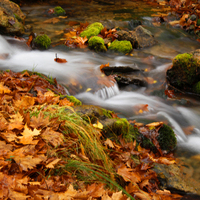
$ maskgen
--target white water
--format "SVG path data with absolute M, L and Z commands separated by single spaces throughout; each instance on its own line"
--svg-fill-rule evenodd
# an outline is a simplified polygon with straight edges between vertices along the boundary
M 177 136 L 180 146 L 182 146 L 196 152 L 200 152 L 200 122 L 199 118 L 200 108 L 196 106 L 195 109 L 182 107 L 175 105 L 174 106 L 168 105 L 161 99 L 157 97 L 145 94 L 147 88 L 142 88 L 134 92 L 119 91 L 119 90 L 116 84 L 112 87 L 109 88 L 105 87 L 100 88 L 94 85 L 94 82 L 91 82 L 91 75 L 100 77 L 101 75 L 99 68 L 100 64 L 105 64 L 109 62 L 111 66 L 121 66 L 134 65 L 133 62 L 139 62 L 138 58 L 123 56 L 107 57 L 93 53 L 88 53 L 76 51 L 67 52 L 49 51 L 34 51 L 28 50 L 26 46 L 22 42 L 18 42 L 12 45 L 11 45 L 0 35 L 0 54 L 10 54 L 6 60 L 0 59 L 0 69 L 10 69 L 14 71 L 21 71 L 26 69 L 40 72 L 57 78 L 58 81 L 67 84 L 72 79 L 77 79 L 87 88 L 99 88 L 98 90 L 92 93 L 90 92 L 85 92 L 77 94 L 76 97 L 83 101 L 84 103 L 89 104 L 98 105 L 108 109 L 116 111 L 120 116 L 124 116 L 130 119 L 143 122 L 162 121 L 168 122 L 173 128 Z M 166 63 L 156 66 L 149 74 L 153 77 L 159 77 L 164 79 L 164 70 L 172 63 Z M 194 134 L 190 136 L 186 136 L 182 129 L 183 126 L 195 126 Z M 149 112 L 145 112 L 141 114 L 136 114 L 137 105 L 141 105 L 142 104 L 148 104 Z M 57 63 L 54 60 L 56 52 L 60 58 L 65 58 L 68 62 L 63 64 Z

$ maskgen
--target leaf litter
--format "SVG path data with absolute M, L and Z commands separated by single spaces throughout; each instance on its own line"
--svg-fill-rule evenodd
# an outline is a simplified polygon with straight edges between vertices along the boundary
M 143 148 L 134 141 L 128 143 L 123 139 L 119 137 L 119 144 L 107 138 L 103 138 L 101 134 L 103 126 L 99 121 L 95 126 L 85 121 L 78 115 L 74 112 L 74 103 L 69 101 L 66 94 L 65 89 L 54 80 L 38 73 L 34 73 L 26 71 L 22 73 L 8 72 L 0 73 L 0 94 L 1 98 L 0 103 L 0 199 L 69 199 L 73 200 L 84 199 L 120 200 L 133 199 L 180 199 L 181 195 L 173 194 L 167 190 L 160 190 L 157 175 L 152 169 L 154 162 L 166 164 L 173 164 L 175 161 L 173 157 L 165 155 L 165 157 L 160 153 L 155 154 L 149 150 Z M 162 122 L 157 122 L 144 127 L 145 131 L 151 131 L 152 125 L 156 129 L 160 126 L 162 126 Z M 117 118 L 117 114 L 113 114 L 113 118 Z M 146 105 L 141 109 L 146 109 Z

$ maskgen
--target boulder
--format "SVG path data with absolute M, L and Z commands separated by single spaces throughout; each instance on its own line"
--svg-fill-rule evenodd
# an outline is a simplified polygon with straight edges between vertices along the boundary
M 17 4 L 11 1 L 7 0 L 3 0 L 1 1 L 0 2 L 0 34 L 18 35 L 22 35 L 24 32 L 24 28 L 23 24 L 25 17 L 20 8 Z
M 173 64 L 171 69 L 168 69 L 166 74 L 167 76 L 168 83 L 175 88 L 183 92 L 184 93 L 191 93 L 196 95 L 200 95 L 200 49 L 195 50 L 189 53 L 178 54 L 173 60 Z
M 132 31 L 127 31 L 123 30 L 117 31 L 118 38 L 116 39 L 121 40 L 126 40 L 130 41 L 134 49 L 149 47 L 155 45 L 157 42 L 154 37 L 152 33 L 148 30 L 143 27 L 144 26 L 139 25 Z
M 143 87 L 148 85 L 144 75 L 142 71 L 136 67 L 122 66 L 113 66 L 109 67 L 105 67 L 102 69 L 105 75 L 107 76 L 112 75 L 114 75 L 115 79 L 119 86 L 120 87 L 124 87 L 129 85 L 133 85 L 139 87 Z
M 187 167 L 187 164 L 178 162 L 179 163 L 168 165 L 163 164 L 155 163 L 153 170 L 157 173 L 160 184 L 161 189 L 166 189 L 177 193 L 177 192 L 181 194 L 189 193 L 190 194 L 200 194 L 200 189 L 199 185 L 195 180 L 188 176 L 184 169 L 188 168 Z

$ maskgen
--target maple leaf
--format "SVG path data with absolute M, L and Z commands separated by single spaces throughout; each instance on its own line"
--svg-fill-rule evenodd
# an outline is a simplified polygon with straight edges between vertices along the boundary
M 64 143 L 63 139 L 63 135 L 62 133 L 53 131 L 52 129 L 48 127 L 41 135 L 41 137 L 55 147 L 62 145 Z
M 9 120 L 10 122 L 8 126 L 8 130 L 11 130 L 16 129 L 20 130 L 24 127 L 23 122 L 23 117 L 19 112 L 16 114 L 10 115 L 11 119 Z
M 0 118 L 0 130 L 2 131 L 6 129 L 8 125 L 8 123 L 6 119 L 1 115 Z
M 48 126 L 49 122 L 49 117 L 48 115 L 45 119 L 44 116 L 44 115 L 41 111 L 36 118 L 36 116 L 31 117 L 30 122 L 30 126 L 33 128 L 37 128 L 37 129 L 39 128 Z
M 36 136 L 40 134 L 40 131 L 36 129 L 33 130 L 33 131 L 27 127 L 27 123 L 24 127 L 24 130 L 21 134 L 24 136 L 18 136 L 17 139 L 18 143 L 27 144 L 37 144 L 38 142 L 38 140 L 33 140 L 34 138 L 34 136 Z
M 112 141 L 111 141 L 108 137 L 104 143 L 104 145 L 105 145 L 111 148 L 114 148 L 114 145 Z
M 3 82 L 0 82 L 0 94 L 12 93 L 11 92 L 11 91 L 6 85 L 5 87 Z
M 20 109 L 24 108 L 22 109 L 27 109 L 32 106 L 33 106 L 35 102 L 35 98 L 33 97 L 28 96 L 24 96 L 20 99 L 22 100 L 18 100 L 14 102 L 15 107 Z
M 128 168 L 124 165 L 122 166 L 119 168 L 118 167 L 117 174 L 121 175 L 124 179 L 124 180 L 129 182 L 129 181 L 133 183 L 136 183 L 141 181 L 140 177 L 138 173 L 139 172 L 134 172 L 133 169 L 129 168 Z
M 8 142 L 11 142 L 16 140 L 16 136 L 17 137 L 15 132 L 9 131 L 5 131 L 7 132 L 1 132 L 1 134 L 0 134 L 2 138 Z
M 30 169 L 32 169 L 42 162 L 42 161 L 46 161 L 47 157 L 43 155 L 40 155 L 36 157 L 31 156 L 33 155 L 29 155 L 24 157 L 18 156 L 16 156 L 13 158 L 15 161 L 19 166 L 22 170 L 27 171 Z
M 8 152 L 10 152 L 13 148 L 14 147 L 10 144 L 6 144 L 6 142 L 4 141 L 0 141 L 0 156 L 6 156 Z

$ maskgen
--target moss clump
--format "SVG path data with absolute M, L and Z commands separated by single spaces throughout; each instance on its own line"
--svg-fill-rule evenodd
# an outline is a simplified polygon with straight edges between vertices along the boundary
M 162 150 L 164 150 L 168 152 L 169 152 L 175 149 L 177 144 L 177 140 L 175 134 L 173 130 L 170 126 L 163 124 L 163 125 L 159 130 L 159 136 L 158 134 L 157 139 Z
M 105 46 L 104 41 L 101 37 L 95 36 L 94 36 L 90 38 L 88 42 L 90 48 L 93 49 L 98 52 L 103 52 L 107 51 L 106 47 Z
M 58 6 L 54 8 L 54 14 L 57 16 L 62 16 L 66 15 L 66 13 L 64 9 L 62 7 Z
M 69 101 L 74 103 L 74 105 L 82 105 L 82 102 L 75 97 L 73 96 L 67 96 L 67 98 Z
M 200 94 L 200 81 L 196 83 L 193 89 L 197 94 Z
M 186 85 L 193 85 L 193 83 L 197 81 L 197 79 L 196 72 L 198 67 L 199 69 L 199 65 L 196 58 L 194 58 L 192 54 L 188 53 L 183 53 L 185 54 L 180 54 L 176 56 L 173 60 L 173 67 L 171 70 L 171 74 L 176 80 L 177 85 L 181 87 L 182 85 L 183 87 Z M 170 75 L 169 73 L 168 75 Z
M 99 31 L 99 32 L 104 28 L 102 24 L 98 22 L 97 22 L 90 24 L 87 28 L 87 29 L 94 28 L 98 29 Z
M 156 138 L 159 144 L 162 151 L 166 151 L 168 153 L 176 148 L 177 140 L 174 132 L 172 128 L 167 125 L 163 124 L 163 125 L 159 130 L 158 132 L 159 134 Z M 155 153 L 157 152 L 157 148 L 152 141 L 153 138 L 148 138 L 142 134 L 140 134 L 138 138 L 138 142 L 142 144 L 140 145 L 144 148 L 149 149 Z
M 121 41 L 115 40 L 115 42 L 114 40 L 108 48 L 111 50 L 119 52 L 126 54 L 126 53 L 130 53 L 132 50 L 133 49 L 130 41 L 125 41 L 127 40 Z
M 91 36 L 96 36 L 100 33 L 103 28 L 103 25 L 101 23 L 97 22 L 94 23 L 90 25 L 82 32 L 81 32 L 80 36 L 83 37 L 87 37 L 89 40 Z
M 38 35 L 34 40 L 35 45 L 40 49 L 48 49 L 51 43 L 51 39 L 45 34 L 41 35 Z
M 108 118 L 113 118 L 112 115 L 113 113 L 114 115 L 114 111 L 112 111 L 101 108 L 102 111 L 104 116 L 106 116 Z

